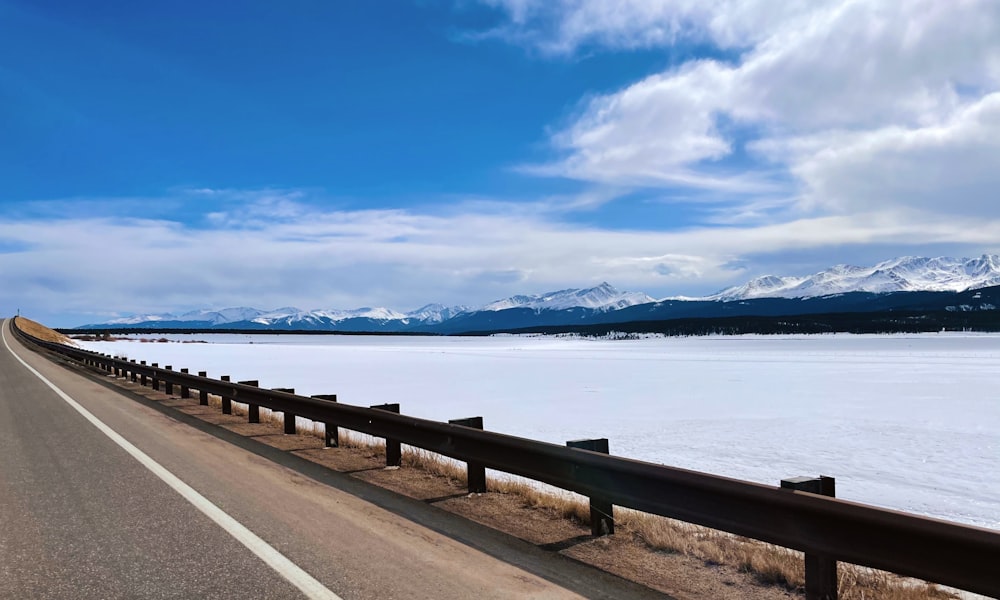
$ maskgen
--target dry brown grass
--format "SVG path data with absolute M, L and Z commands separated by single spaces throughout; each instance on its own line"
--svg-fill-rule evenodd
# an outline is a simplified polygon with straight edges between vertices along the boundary
M 423 450 L 404 446 L 402 456 L 402 466 L 417 469 L 447 478 L 452 481 L 463 486 L 468 485 L 467 472 L 464 464 L 449 460 L 435 453 Z
M 590 515 L 589 504 L 578 496 L 568 494 L 558 494 L 548 492 L 527 481 L 514 479 L 506 479 L 488 478 L 487 488 L 492 492 L 516 496 L 525 507 L 550 511 L 564 518 L 586 525 L 590 525 Z
M 946 591 L 933 584 L 917 580 L 905 579 L 893 574 L 857 566 L 841 564 L 838 571 L 839 579 L 839 597 L 845 600 L 915 600 L 926 599 L 931 600 L 960 598 L 956 594 Z
M 753 575 L 761 582 L 785 587 L 794 591 L 804 586 L 804 566 L 802 554 L 785 548 L 674 520 L 629 510 L 619 509 L 616 513 L 616 525 L 624 532 L 634 533 L 648 548 L 656 551 L 673 552 L 691 556 L 710 564 L 730 565 Z
M 69 345 L 73 345 L 73 343 L 68 337 L 34 321 L 21 317 L 16 317 L 16 326 L 26 333 L 44 341 L 52 342 Z
M 712 564 L 730 565 L 752 575 L 762 583 L 782 586 L 793 591 L 804 589 L 804 559 L 801 552 L 654 515 L 618 509 L 616 524 L 623 532 L 632 532 L 651 550 L 681 553 Z M 931 584 L 897 576 L 893 574 L 846 563 L 838 563 L 839 597 L 843 600 L 892 600 L 953 599 L 957 596 Z

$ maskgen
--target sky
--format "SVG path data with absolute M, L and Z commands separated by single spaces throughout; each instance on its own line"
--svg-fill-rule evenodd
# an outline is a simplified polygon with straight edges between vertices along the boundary
M 237 306 L 344 309 L 378 305 L 406 311 L 430 303 L 477 305 L 511 295 L 609 283 L 656 297 L 706 295 L 762 274 L 806 275 L 839 263 L 869 265 L 897 256 L 973 256 L 1000 252 L 1000 6 L 995 0 L 791 0 L 781 3 L 759 0 L 474 0 L 169 2 L 0 0 L 0 314 L 23 314 L 55 326 L 73 326 L 127 315 Z

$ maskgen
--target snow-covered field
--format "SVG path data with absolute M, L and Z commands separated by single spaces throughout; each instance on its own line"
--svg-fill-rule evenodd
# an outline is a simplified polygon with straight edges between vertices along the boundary
M 229 374 L 234 380 L 259 379 L 262 387 L 294 387 L 299 394 L 337 393 L 341 402 L 359 405 L 399 402 L 404 413 L 439 420 L 482 415 L 488 429 L 556 443 L 587 437 L 609 437 L 612 453 L 674 466 L 776 485 L 784 476 L 835 475 L 839 497 L 1000 530 L 1000 335 L 928 334 L 884 336 L 763 336 L 672 338 L 620 341 L 535 337 L 469 338 L 257 335 L 167 336 L 174 340 L 206 339 L 206 344 L 146 343 L 131 341 L 81 343 L 88 349 L 218 375 Z

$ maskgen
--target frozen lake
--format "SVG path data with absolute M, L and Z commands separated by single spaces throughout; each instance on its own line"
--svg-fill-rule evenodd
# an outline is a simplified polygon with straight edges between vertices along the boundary
M 885 336 L 759 336 L 672 338 L 620 341 L 540 337 L 475 338 L 259 335 L 166 336 L 173 340 L 206 340 L 204 344 L 117 342 L 81 342 L 88 349 L 218 375 L 260 380 L 261 387 L 294 387 L 299 394 L 337 393 L 341 402 L 362 406 L 399 401 L 403 413 L 437 420 L 482 415 L 488 429 L 556 443 L 578 438 L 608 437 L 613 454 L 774 485 L 787 476 L 824 474 L 837 477 L 838 497 L 992 528 L 1000 528 L 1000 334 L 925 334 Z

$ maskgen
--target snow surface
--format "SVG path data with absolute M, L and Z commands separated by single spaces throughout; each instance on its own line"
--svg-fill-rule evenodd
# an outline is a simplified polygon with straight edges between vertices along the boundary
M 645 339 L 625 341 L 506 336 L 488 338 L 258 335 L 165 336 L 177 340 L 212 340 L 206 344 L 115 342 L 80 342 L 88 349 L 232 377 L 259 380 L 263 387 L 293 387 L 301 394 L 337 393 L 341 402 L 363 406 L 400 401 L 404 413 L 439 420 L 482 415 L 488 429 L 558 443 L 585 437 L 609 437 L 613 454 L 774 485 L 787 476 L 824 474 L 837 477 L 838 497 L 1000 530 L 1000 400 L 1000 334 L 927 334 L 884 336 L 755 336 Z

